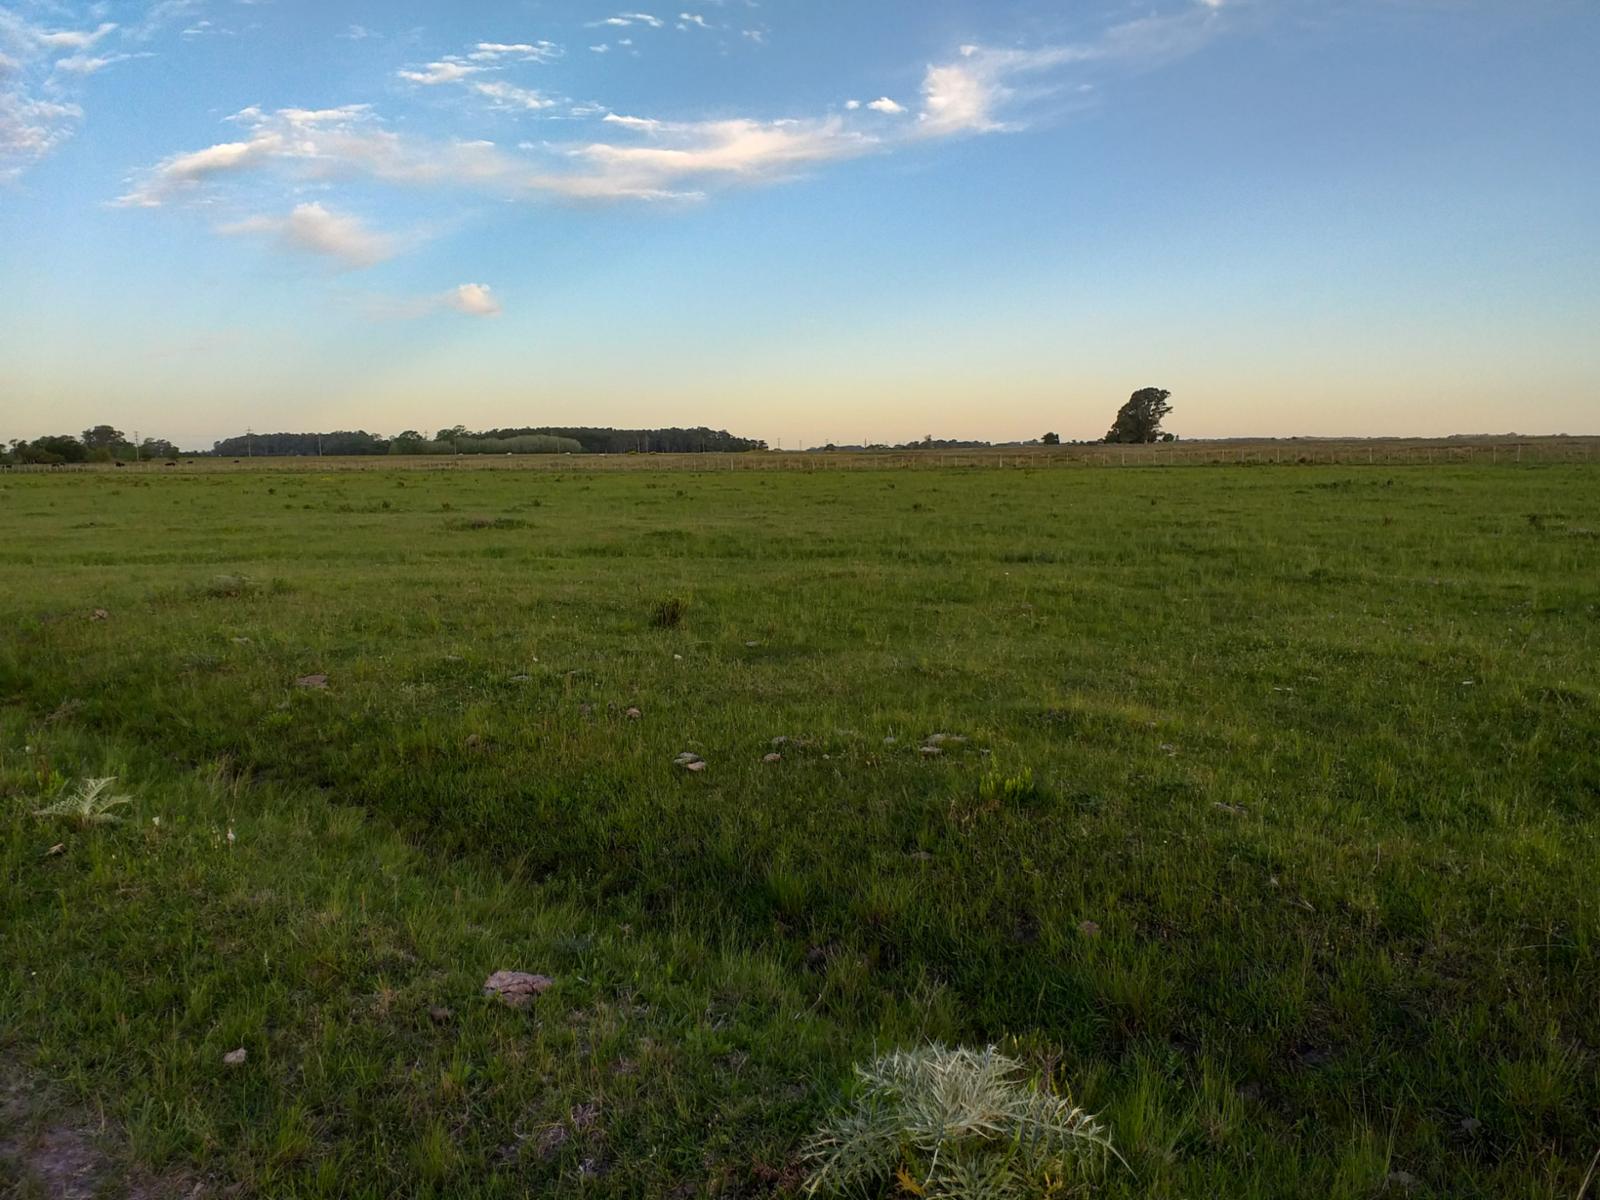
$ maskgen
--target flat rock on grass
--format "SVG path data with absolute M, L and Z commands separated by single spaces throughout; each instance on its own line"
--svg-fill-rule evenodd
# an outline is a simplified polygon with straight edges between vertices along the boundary
M 490 975 L 483 985 L 484 996 L 495 998 L 513 1008 L 524 1008 L 536 997 L 551 986 L 554 980 L 545 975 L 514 971 L 501 970 Z
M 328 689 L 328 677 L 324 674 L 309 674 L 296 678 L 295 686 L 302 689 L 323 690 Z

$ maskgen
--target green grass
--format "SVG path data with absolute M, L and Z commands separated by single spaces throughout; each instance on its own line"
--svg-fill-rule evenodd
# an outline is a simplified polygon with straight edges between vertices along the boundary
M 1119 1153 L 1093 1185 L 1112 1197 L 1574 1196 L 1600 1140 L 1600 473 L 1580 466 L 721 474 L 511 472 L 23 476 L 0 483 L 0 1055 L 106 1113 L 136 1163 L 265 1195 L 754 1195 L 795 1186 L 805 1137 L 834 1109 L 857 1061 L 928 1041 L 1002 1048 L 1101 1116 Z M 134 799 L 121 822 L 80 830 L 32 816 L 69 782 L 106 775 Z M 479 998 L 478 984 L 499 967 L 546 972 L 558 983 L 521 1014 Z

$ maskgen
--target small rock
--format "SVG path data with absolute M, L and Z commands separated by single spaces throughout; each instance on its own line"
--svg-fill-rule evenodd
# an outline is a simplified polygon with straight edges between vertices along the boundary
M 1466 1117 L 1459 1124 L 1459 1128 L 1462 1133 L 1470 1135 L 1476 1134 L 1482 1127 L 1482 1121 L 1473 1117 Z
M 642 718 L 642 711 L 637 707 L 628 707 L 625 711 L 626 718 L 632 720 L 638 720 Z
M 1087 919 L 1079 923 L 1079 931 L 1087 937 L 1094 938 L 1099 937 L 1101 930 L 1099 924 L 1095 921 Z
M 232 643 L 238 645 L 246 645 L 251 643 L 251 638 L 240 636 L 231 638 Z
M 751 640 L 744 643 L 746 648 L 755 648 L 759 646 L 759 642 Z
M 762 762 L 770 764 L 777 763 L 782 760 L 782 755 L 776 752 L 770 752 L 764 756 Z
M 327 674 L 310 674 L 299 677 L 295 680 L 295 686 L 303 689 L 324 690 L 328 688 L 328 679 Z
M 675 764 L 688 770 L 695 771 L 703 770 L 705 766 L 704 760 L 697 754 L 691 751 L 685 751 L 674 757 Z
M 965 744 L 968 740 L 965 736 L 942 733 L 936 733 L 926 738 L 926 745 L 938 747 L 948 744 L 957 745 Z
M 524 1008 L 536 997 L 551 986 L 554 980 L 547 976 L 516 971 L 501 970 L 490 975 L 483 985 L 483 995 L 497 998 L 512 1008 Z
M 90 615 L 90 621 L 103 621 L 109 619 L 109 612 L 103 608 L 95 608 Z
M 44 856 L 49 857 L 56 856 L 64 853 L 65 849 L 64 843 L 56 843 L 47 849 Z
M 530 681 L 531 676 L 524 674 L 518 674 L 509 677 L 509 682 L 516 683 L 524 683 Z
M 452 1018 L 453 1014 L 451 1009 L 441 1006 L 430 1006 L 428 1013 L 430 1021 L 437 1026 L 448 1024 Z
M 685 769 L 692 772 L 703 772 L 706 768 L 707 764 L 703 760 L 685 764 Z
M 920 748 L 920 753 L 925 756 L 930 757 L 938 756 L 942 754 L 942 749 L 934 745 L 925 745 Z
M 933 853 L 921 849 L 908 852 L 908 857 L 914 860 L 921 861 L 931 861 L 934 857 Z
M 676 661 L 682 661 L 683 657 L 681 654 L 674 653 L 672 657 Z
M 886 746 L 893 746 L 897 744 L 897 739 L 893 736 L 886 736 L 883 740 L 883 744 Z
M 242 1047 L 223 1054 L 223 1063 L 231 1067 L 235 1067 L 244 1064 L 247 1058 L 247 1050 Z
M 1390 1172 L 1385 1182 L 1387 1188 L 1391 1188 L 1406 1192 L 1410 1192 L 1420 1185 L 1420 1180 L 1409 1172 L 1402 1170 Z
M 1236 815 L 1240 816 L 1247 815 L 1247 810 L 1245 807 L 1221 802 L 1213 802 L 1213 807 L 1218 810 L 1232 815 Z

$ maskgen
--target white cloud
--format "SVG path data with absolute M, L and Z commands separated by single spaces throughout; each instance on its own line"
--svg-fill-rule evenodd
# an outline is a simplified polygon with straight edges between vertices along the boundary
M 472 86 L 474 91 L 494 102 L 495 107 L 515 110 L 534 111 L 555 106 L 558 102 L 534 90 L 520 87 L 504 81 L 475 82 Z
M 562 47 L 549 41 L 542 40 L 534 43 L 499 43 L 479 42 L 466 57 L 476 61 L 496 61 L 510 57 L 518 60 L 545 63 L 560 57 L 565 53 Z
M 0 179 L 19 173 L 29 165 L 48 154 L 71 134 L 84 113 L 78 105 L 35 98 L 18 89 L 0 90 Z
M 503 312 L 502 307 L 489 285 L 478 283 L 463 283 L 443 295 L 442 300 L 445 305 L 467 315 L 482 317 L 498 316 Z
M 350 268 L 369 267 L 392 257 L 399 249 L 394 239 L 370 230 L 356 217 L 331 211 L 318 202 L 297 205 L 287 217 L 258 216 L 220 227 L 220 232 L 233 235 L 262 234 L 273 236 L 285 249 L 333 258 Z
M 857 99 L 847 99 L 844 104 L 844 109 L 851 111 L 859 110 L 862 106 L 861 102 Z
M 196 151 L 177 154 L 165 159 L 149 172 L 144 179 L 116 202 L 125 207 L 156 207 L 211 178 L 243 170 L 284 151 L 285 143 L 282 134 L 267 131 L 246 141 L 221 143 Z
M 590 27 L 610 26 L 615 27 L 623 27 L 640 24 L 655 28 L 662 28 L 664 24 L 663 20 L 651 14 L 639 12 L 625 12 L 590 23 Z
M 683 12 L 678 15 L 678 29 L 686 29 L 692 26 L 708 30 L 714 28 L 706 22 L 702 15 Z
M 940 134 L 968 131 L 986 131 L 998 128 L 992 112 L 1010 95 L 1010 91 L 982 73 L 962 65 L 929 66 L 922 87 L 923 106 L 920 117 L 929 133 Z
M 93 56 L 78 54 L 67 56 L 55 61 L 53 71 L 80 76 L 91 75 L 117 63 L 140 57 L 151 57 L 147 54 L 116 53 L 116 54 Z
M 118 27 L 116 23 L 108 22 L 100 24 L 94 31 L 79 31 L 37 32 L 35 36 L 38 45 L 50 50 L 60 50 L 83 51 L 91 48 Z
M 655 132 L 661 128 L 661 122 L 654 119 L 634 117 L 607 112 L 602 119 L 606 123 L 614 124 L 627 128 L 647 132 Z
M 410 68 L 398 70 L 397 74 L 399 78 L 424 86 L 432 86 L 459 81 L 469 76 L 480 73 L 486 68 L 481 66 L 464 63 L 456 59 L 449 58 L 428 63 L 421 69 Z
M 647 145 L 595 141 L 540 146 L 538 156 L 510 153 L 487 141 L 433 141 L 400 134 L 380 125 L 363 107 L 330 110 L 287 109 L 268 114 L 251 107 L 230 119 L 249 128 L 248 138 L 168 157 L 136 179 L 118 203 L 133 207 L 153 207 L 198 194 L 204 185 L 241 173 L 271 168 L 305 182 L 363 177 L 401 186 L 454 187 L 524 200 L 545 196 L 573 199 L 652 199 L 696 197 L 706 182 L 752 182 L 789 177 L 805 166 L 869 153 L 880 145 L 877 138 L 848 126 L 841 118 L 765 121 L 741 119 L 695 122 L 652 121 L 646 118 L 618 118 L 609 125 L 651 136 Z
M 902 114 L 907 111 L 904 107 L 895 101 L 885 96 L 869 102 L 866 107 L 875 111 L 886 114 Z

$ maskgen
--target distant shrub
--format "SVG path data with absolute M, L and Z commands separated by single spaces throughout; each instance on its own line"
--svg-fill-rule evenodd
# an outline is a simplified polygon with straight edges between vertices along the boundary
M 804 1152 L 812 1171 L 803 1189 L 808 1196 L 874 1193 L 895 1181 L 899 1192 L 934 1200 L 1007 1200 L 1064 1194 L 1113 1153 L 1107 1133 L 1095 1117 L 1058 1095 L 1027 1080 L 1022 1065 L 990 1048 L 981 1051 L 933 1045 L 915 1050 L 893 1052 L 856 1069 L 857 1085 L 849 1106 L 813 1136 Z
M 247 577 L 241 575 L 221 574 L 213 577 L 206 582 L 195 586 L 194 594 L 200 597 L 218 599 L 242 597 L 258 590 L 258 585 Z
M 529 522 L 518 518 L 502 516 L 493 518 L 489 517 L 457 518 L 445 521 L 445 525 L 447 529 L 476 531 L 487 530 L 502 530 L 526 528 Z
M 659 628 L 675 628 L 680 625 L 687 609 L 687 603 L 683 598 L 674 596 L 658 600 L 653 606 L 650 619 L 652 626 Z

